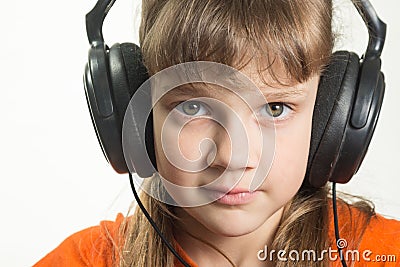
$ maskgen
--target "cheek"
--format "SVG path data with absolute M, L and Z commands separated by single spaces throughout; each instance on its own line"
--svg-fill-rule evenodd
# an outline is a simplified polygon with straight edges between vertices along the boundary
M 277 143 L 275 156 L 271 170 L 263 186 L 270 196 L 278 205 L 282 206 L 292 199 L 299 189 L 303 181 L 307 164 L 308 146 L 303 143 L 299 140 L 300 142 L 295 142 L 293 138 L 291 141 L 278 140 Z
M 161 177 L 163 178 L 162 183 L 169 194 L 177 203 L 189 204 L 183 201 L 188 198 L 188 197 L 184 190 L 178 190 L 176 186 L 191 187 L 196 186 L 192 182 L 196 180 L 193 174 L 189 172 L 184 172 L 185 168 L 181 168 L 179 162 L 182 162 L 182 154 L 185 154 L 186 159 L 195 155 L 188 155 L 185 150 L 192 146 L 186 133 L 179 135 L 179 138 L 166 128 L 173 126 L 164 125 L 165 116 L 161 113 L 154 112 L 154 123 L 154 144 L 158 171 Z M 170 153 L 171 150 L 168 151 L 168 146 L 175 146 L 175 153 Z M 182 151 L 179 151 L 177 144 L 181 147 L 186 149 Z M 163 133 L 163 138 L 160 137 Z M 178 155 L 181 155 L 179 160 Z
M 197 176 L 196 172 L 201 169 L 205 163 L 202 157 L 204 146 L 203 140 L 207 139 L 207 123 L 199 121 L 193 121 L 186 125 L 181 130 L 176 124 L 171 121 L 165 123 L 166 113 L 161 109 L 154 109 L 154 140 L 158 171 L 163 178 L 176 185 L 185 186 L 196 186 L 195 181 Z
M 276 138 L 276 147 L 274 159 L 272 167 L 267 179 L 266 183 L 267 189 L 275 192 L 278 198 L 290 199 L 299 189 L 303 181 L 306 170 L 308 157 L 311 132 L 312 110 L 304 113 L 291 123 L 290 127 L 279 129 L 277 129 Z
M 286 188 L 292 192 L 296 193 L 303 182 L 307 166 L 311 135 L 313 111 L 319 79 L 317 76 L 310 80 L 310 90 L 307 102 L 304 107 L 304 110 L 298 114 L 296 118 L 285 127 L 281 128 L 277 127 L 276 132 L 276 148 L 274 160 L 270 175 L 273 184 Z
M 296 136 L 289 138 L 283 138 L 285 137 L 278 138 L 276 148 L 276 152 L 273 164 L 272 170 L 274 173 L 270 175 L 274 178 L 278 178 L 282 186 L 295 189 L 299 187 L 303 181 L 307 163 L 309 145 L 307 144 L 309 143 L 307 138 L 299 138 L 304 135 L 297 133 Z M 306 139 L 307 141 L 303 140 Z

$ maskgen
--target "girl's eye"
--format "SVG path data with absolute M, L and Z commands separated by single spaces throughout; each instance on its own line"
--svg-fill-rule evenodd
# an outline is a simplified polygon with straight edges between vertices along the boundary
M 187 116 L 199 116 L 206 115 L 208 112 L 207 108 L 205 106 L 202 102 L 198 101 L 186 101 L 176 106 L 175 109 Z
M 274 118 L 275 119 L 280 119 L 278 120 L 284 119 L 288 116 L 291 110 L 291 108 L 287 105 L 283 103 L 275 102 L 267 104 L 262 108 L 261 113 L 262 116 L 269 116 Z

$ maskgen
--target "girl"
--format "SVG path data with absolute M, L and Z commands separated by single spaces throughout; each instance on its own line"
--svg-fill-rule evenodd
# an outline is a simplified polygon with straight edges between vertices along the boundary
M 362 199 L 353 202 L 340 200 L 338 210 L 341 239 L 335 238 L 334 223 L 328 186 L 310 185 L 308 165 L 313 114 L 321 74 L 333 59 L 332 2 L 326 0 L 304 1 L 236 0 L 232 1 L 212 0 L 143 0 L 140 41 L 144 64 L 151 77 L 177 64 L 203 61 L 221 63 L 237 69 L 256 85 L 268 103 L 261 105 L 255 100 L 257 109 L 249 108 L 248 104 L 256 93 L 233 82 L 230 90 L 216 84 L 194 83 L 177 87 L 163 94 L 158 93 L 157 80 L 152 88 L 152 95 L 160 96 L 153 109 L 154 149 L 158 172 L 144 182 L 141 201 L 165 237 L 173 246 L 181 258 L 191 266 L 341 266 L 339 255 L 350 266 L 399 266 L 400 254 L 400 223 L 375 214 L 371 203 Z M 70 237 L 35 266 L 183 266 L 168 249 L 141 210 L 137 208 L 133 216 L 125 217 L 119 216 L 115 222 L 104 222 L 99 226 L 84 230 Z M 195 162 L 203 157 L 207 165 L 196 170 L 177 164 L 179 160 L 170 155 L 168 145 L 179 148 L 179 152 L 186 162 Z M 202 140 L 213 140 L 214 147 L 202 147 Z M 176 125 L 180 125 L 178 136 L 168 136 Z M 274 146 L 265 146 L 265 136 L 273 138 Z M 268 165 L 267 175 L 260 175 L 260 166 Z M 196 188 L 188 193 L 175 187 Z M 273 150 L 273 160 L 269 161 L 268 153 Z M 243 129 L 246 135 L 234 136 Z M 163 130 L 168 137 L 163 140 Z

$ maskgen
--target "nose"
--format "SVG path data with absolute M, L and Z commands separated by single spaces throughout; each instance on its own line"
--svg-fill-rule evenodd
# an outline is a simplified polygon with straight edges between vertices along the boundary
M 260 128 L 258 126 L 249 116 L 241 116 L 240 118 L 237 116 L 225 116 L 224 122 L 219 124 L 215 129 L 213 139 L 215 143 L 214 149 L 207 155 L 207 161 L 210 167 L 233 171 L 241 169 L 252 169 L 257 168 L 261 154 L 262 140 Z

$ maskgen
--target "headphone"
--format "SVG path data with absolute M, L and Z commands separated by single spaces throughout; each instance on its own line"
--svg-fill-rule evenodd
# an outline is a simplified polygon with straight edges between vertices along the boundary
M 368 149 L 379 115 L 383 100 L 385 85 L 380 58 L 386 35 L 386 24 L 380 20 L 369 0 L 353 1 L 368 28 L 369 40 L 367 49 L 361 60 L 356 53 L 345 51 L 338 51 L 333 54 L 330 63 L 321 75 L 314 111 L 309 155 L 305 181 L 315 187 L 320 187 L 329 182 L 347 183 L 358 170 Z M 116 0 L 99 0 L 95 6 L 86 16 L 86 29 L 90 45 L 88 61 L 85 67 L 84 80 L 86 98 L 97 137 L 106 159 L 118 173 L 129 173 L 122 146 L 122 126 L 124 115 L 130 100 L 140 86 L 149 78 L 146 68 L 143 64 L 140 48 L 132 43 L 116 43 L 110 48 L 105 44 L 102 34 L 103 21 Z M 150 177 L 156 168 L 156 163 L 153 144 L 152 113 L 151 112 L 145 126 L 133 123 L 135 141 L 135 151 L 131 160 L 135 172 L 141 177 Z M 145 135 L 140 130 L 140 126 L 145 127 Z M 151 162 L 144 159 L 147 152 Z
M 356 54 L 348 51 L 338 51 L 333 54 L 330 62 L 321 75 L 313 115 L 311 138 L 306 174 L 304 182 L 314 187 L 320 187 L 332 181 L 334 219 L 336 240 L 339 240 L 336 203 L 336 183 L 347 183 L 358 170 L 364 158 L 376 126 L 383 100 L 385 88 L 384 76 L 381 70 L 381 55 L 386 35 L 386 24 L 382 22 L 368 0 L 353 0 L 354 5 L 363 19 L 369 33 L 368 47 L 361 58 Z M 150 177 L 157 168 L 154 151 L 152 120 L 152 112 L 146 122 L 140 115 L 134 114 L 131 124 L 135 152 L 126 161 L 122 146 L 122 128 L 124 116 L 131 98 L 149 77 L 146 68 L 143 64 L 140 48 L 132 43 L 116 43 L 110 48 L 105 44 L 102 34 L 103 21 L 116 0 L 98 0 L 95 6 L 86 16 L 86 29 L 90 45 L 88 62 L 85 67 L 84 78 L 85 94 L 93 125 L 100 145 L 107 160 L 118 173 L 129 173 L 132 189 L 138 204 L 151 224 L 171 251 L 185 266 L 189 266 L 180 256 L 165 238 L 142 204 L 134 188 L 131 172 L 134 170 L 140 177 Z M 339 248 L 342 265 L 347 266 L 343 258 L 342 252 Z M 149 155 L 149 160 L 144 157 Z M 149 96 L 150 92 L 144 93 Z M 127 164 L 129 160 L 130 169 Z

